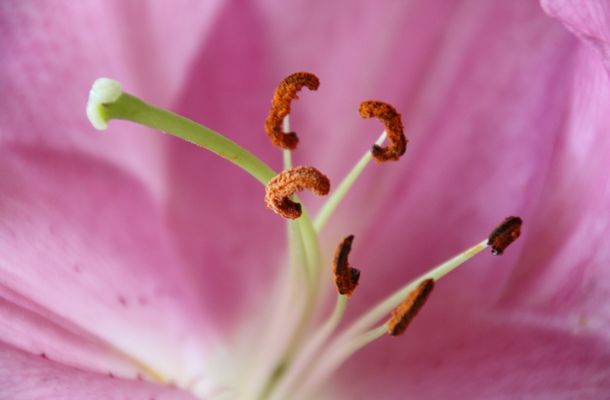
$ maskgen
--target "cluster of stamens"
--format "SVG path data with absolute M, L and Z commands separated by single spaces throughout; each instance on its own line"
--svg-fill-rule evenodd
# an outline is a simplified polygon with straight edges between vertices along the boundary
M 296 219 L 302 215 L 302 206 L 289 198 L 297 192 L 307 189 L 319 195 L 326 195 L 330 190 L 330 183 L 327 177 L 314 167 L 308 166 L 300 166 L 286 169 L 268 182 L 266 186 L 265 202 L 273 211 L 287 219 Z M 298 99 L 297 92 L 304 86 L 317 91 L 320 81 L 314 74 L 306 72 L 296 72 L 284 79 L 276 89 L 272 101 L 272 105 L 265 124 L 266 131 L 273 144 L 283 149 L 296 149 L 298 138 L 295 132 L 282 132 L 283 119 L 289 115 L 291 108 L 291 100 Z M 376 100 L 368 100 L 360 103 L 359 112 L 363 118 L 377 117 L 383 122 L 389 144 L 386 148 L 376 144 L 371 149 L 372 156 L 377 162 L 396 161 L 406 152 L 407 142 L 401 116 L 392 105 Z M 434 279 L 424 279 L 394 311 L 386 324 L 388 334 L 395 336 L 402 334 L 423 306 L 434 287 Z M 360 270 L 350 266 L 348 260 L 354 237 L 350 235 L 342 240 L 337 248 L 333 263 L 333 271 L 335 283 L 338 294 L 347 298 L 351 297 L 360 279 Z M 522 220 L 518 217 L 508 217 L 492 231 L 487 242 L 494 255 L 499 255 L 514 241 L 519 237 Z
M 301 205 L 289 199 L 295 192 L 307 189 L 319 195 L 325 195 L 329 192 L 330 184 L 327 178 L 323 174 L 313 167 L 295 167 L 282 172 L 270 181 L 266 186 L 265 204 L 279 215 L 289 219 L 295 219 L 301 216 Z M 308 72 L 297 72 L 290 75 L 280 82 L 276 89 L 271 102 L 271 108 L 266 119 L 265 128 L 267 134 L 273 144 L 283 149 L 295 150 L 299 140 L 295 132 L 283 132 L 282 127 L 284 119 L 290 114 L 292 100 L 298 99 L 297 93 L 304 87 L 314 90 L 318 89 L 320 82 L 317 76 Z M 361 103 L 359 109 L 360 115 L 364 118 L 376 117 L 383 121 L 389 144 L 386 148 L 376 144 L 372 146 L 371 154 L 379 162 L 396 161 L 405 153 L 407 141 L 400 115 L 392 105 L 376 100 L 369 100 Z

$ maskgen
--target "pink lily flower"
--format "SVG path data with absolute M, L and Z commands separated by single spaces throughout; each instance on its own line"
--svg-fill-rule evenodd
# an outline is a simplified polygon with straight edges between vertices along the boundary
M 609 281 L 610 137 L 610 8 L 604 0 L 494 1 L 313 2 L 183 1 L 133 2 L 7 1 L 0 4 L 0 94 L 0 139 L 0 399 L 216 399 L 220 398 L 421 399 L 607 399 L 610 395 Z M 320 234 L 321 260 L 329 261 L 340 239 L 351 233 L 356 237 L 350 259 L 362 272 L 360 286 L 350 300 L 338 333 L 393 291 L 481 239 L 506 215 L 520 215 L 525 221 L 523 237 L 500 259 L 483 254 L 440 281 L 414 323 L 401 338 L 382 336 L 331 369 L 334 347 L 328 347 L 299 373 L 281 372 L 270 393 L 263 389 L 278 360 L 273 345 L 283 348 L 292 335 L 281 335 L 289 312 L 272 303 L 278 278 L 288 270 L 285 223 L 263 205 L 264 188 L 246 173 L 205 150 L 129 122 L 111 120 L 107 131 L 97 134 L 83 112 L 93 80 L 110 75 L 138 98 L 194 119 L 236 141 L 279 172 L 282 154 L 270 144 L 262 128 L 278 80 L 297 70 L 314 71 L 322 80 L 318 92 L 303 92 L 290 117 L 301 141 L 293 155 L 295 164 L 314 165 L 337 184 L 381 133 L 379 121 L 363 121 L 356 112 L 360 101 L 375 97 L 393 104 L 402 115 L 410 145 L 399 163 L 369 164 Z M 304 205 L 316 212 L 325 200 L 303 195 Z M 317 316 L 323 322 L 333 309 L 330 300 Z M 330 263 L 319 265 L 331 286 Z

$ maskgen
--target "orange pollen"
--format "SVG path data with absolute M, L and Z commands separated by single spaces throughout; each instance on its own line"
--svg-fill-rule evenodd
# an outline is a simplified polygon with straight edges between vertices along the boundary
M 337 248 L 333 262 L 333 270 L 336 286 L 339 294 L 350 297 L 358 284 L 360 276 L 360 272 L 357 268 L 350 267 L 348 259 L 354 237 L 352 234 L 343 239 Z
M 372 149 L 372 156 L 379 162 L 383 162 L 391 160 L 396 161 L 406 152 L 407 140 L 404 134 L 404 130 L 400 114 L 396 110 L 393 106 L 383 102 L 375 100 L 361 102 L 359 109 L 360 115 L 365 118 L 377 117 L 383 121 L 389 143 L 387 147 L 381 147 L 375 144 Z
M 521 235 L 522 219 L 515 216 L 508 217 L 499 225 L 493 230 L 488 239 L 488 245 L 491 246 L 493 256 L 494 255 L 501 255 L 507 247 L 517 239 Z
M 404 333 L 406 329 L 411 322 L 423 306 L 427 300 L 434 287 L 434 279 L 428 279 L 421 282 L 416 289 L 409 294 L 403 303 L 394 310 L 390 319 L 387 323 L 387 332 L 392 336 L 398 336 Z
M 295 193 L 307 189 L 318 195 L 326 195 L 330 190 L 330 182 L 328 178 L 315 168 L 308 166 L 296 166 L 288 169 L 280 173 L 269 181 L 266 186 L 265 204 L 278 214 L 288 219 L 295 219 L 301 216 L 302 210 L 300 204 L 288 199 Z
M 295 149 L 299 140 L 295 132 L 284 133 L 282 130 L 282 120 L 291 112 L 291 101 L 298 99 L 297 93 L 304 86 L 311 90 L 317 90 L 320 83 L 317 76 L 308 72 L 295 72 L 284 79 L 277 87 L 271 102 L 272 105 L 267 117 L 265 124 L 265 130 L 271 141 L 275 145 L 283 149 Z

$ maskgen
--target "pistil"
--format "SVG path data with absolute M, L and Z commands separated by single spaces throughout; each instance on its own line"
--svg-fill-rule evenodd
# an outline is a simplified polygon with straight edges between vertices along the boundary
M 100 78 L 93 83 L 87 106 L 87 114 L 91 123 L 96 129 L 103 130 L 107 129 L 107 122 L 113 119 L 128 120 L 180 138 L 210 151 L 238 166 L 251 175 L 264 185 L 277 174 L 273 169 L 253 154 L 221 134 L 191 120 L 164 109 L 159 108 L 145 102 L 138 98 L 123 91 L 119 82 L 106 78 Z

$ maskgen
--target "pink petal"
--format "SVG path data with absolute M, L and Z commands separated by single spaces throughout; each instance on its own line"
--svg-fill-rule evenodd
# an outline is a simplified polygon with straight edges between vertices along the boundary
M 583 324 L 588 331 L 606 336 L 610 325 L 610 308 L 604 306 L 610 293 L 609 274 L 610 251 L 605 244 L 610 233 L 608 214 L 610 207 L 610 171 L 608 167 L 610 160 L 610 138 L 607 133 L 610 120 L 607 110 L 610 103 L 610 81 L 606 60 L 600 59 L 598 50 L 581 43 L 570 55 L 574 62 L 574 71 L 563 79 L 570 94 L 565 106 L 562 125 L 553 144 L 554 154 L 535 212 L 535 220 L 529 231 L 534 239 L 525 245 L 520 264 L 510 278 L 502 299 L 504 304 L 526 308 L 535 315 L 552 315 L 563 321 L 569 329 Z M 547 3 L 547 10 L 557 9 Z
M 41 400 L 45 399 L 64 400 L 80 399 L 85 400 L 101 399 L 106 400 L 121 400 L 125 399 L 136 400 L 190 400 L 194 400 L 194 397 L 182 391 L 170 387 L 157 385 L 143 381 L 125 380 L 106 375 L 87 372 L 59 364 L 44 357 L 35 356 L 15 349 L 0 342 L 0 398 L 15 400 Z
M 168 234 L 158 207 L 139 182 L 107 163 L 74 153 L 51 151 L 6 145 L 1 153 L 0 181 L 2 220 L 0 224 L 0 274 L 1 278 L 0 295 L 9 303 L 2 313 L 3 338 L 12 344 L 36 353 L 45 352 L 49 357 L 87 368 L 117 373 L 130 370 L 123 365 L 117 368 L 117 353 L 132 360 L 147 364 L 169 378 L 188 378 L 198 373 L 205 359 L 203 349 L 212 327 L 202 325 L 203 308 L 193 284 L 172 247 L 172 239 Z M 108 348 L 113 349 L 110 355 L 87 361 L 86 355 L 101 354 Z
M 52 357 L 54 361 L 60 362 L 87 370 L 104 371 L 118 376 L 136 378 L 144 373 L 128 357 L 106 342 L 96 337 L 91 333 L 61 317 L 2 286 L 0 301 L 0 336 L 5 341 L 20 349 L 25 349 L 32 353 L 45 357 Z
M 574 70 L 561 79 L 570 95 L 566 103 L 561 127 L 554 141 L 554 154 L 536 211 L 536 218 L 530 230 L 534 240 L 528 243 L 522 256 L 523 261 L 510 278 L 502 299 L 505 304 L 527 307 L 533 315 L 555 315 L 569 327 L 584 325 L 588 331 L 606 335 L 610 324 L 610 308 L 605 305 L 610 291 L 608 264 L 610 253 L 605 243 L 610 232 L 610 223 L 607 216 L 610 205 L 610 194 L 607 189 L 610 182 L 610 138 L 607 133 L 610 120 L 607 110 L 610 105 L 610 82 L 607 58 L 600 58 L 599 47 L 590 48 L 590 38 L 599 37 L 598 45 L 608 44 L 607 27 L 602 22 L 610 19 L 610 10 L 603 3 L 589 2 L 577 10 L 565 2 L 544 2 L 546 11 L 564 20 L 566 26 L 586 42 L 576 47 L 569 55 L 574 61 Z M 590 15 L 592 19 L 585 23 L 585 15 Z

